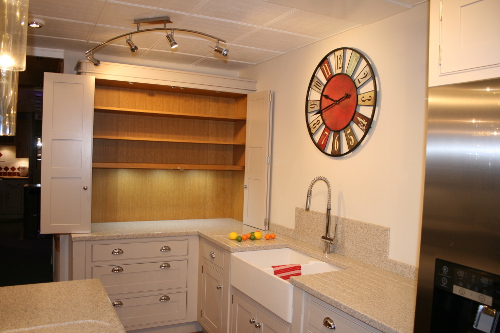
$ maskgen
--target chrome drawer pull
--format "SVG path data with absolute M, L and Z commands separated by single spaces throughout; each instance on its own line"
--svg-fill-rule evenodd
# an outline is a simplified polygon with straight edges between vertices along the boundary
M 167 252 L 171 251 L 171 248 L 168 246 L 162 246 L 160 250 L 162 252 Z
M 249 323 L 253 324 L 253 322 L 254 324 L 256 320 L 253 318 L 252 317 L 249 321 Z
M 260 328 L 261 327 L 261 323 L 255 323 L 254 327 L 255 325 L 255 328 Z
M 336 329 L 336 326 L 334 322 L 330 317 L 326 317 L 323 321 L 323 325 L 329 329 Z
M 111 271 L 114 273 L 118 273 L 123 272 L 123 268 L 120 266 L 115 266 L 117 267 L 113 267 Z
M 115 249 L 110 253 L 113 255 L 120 255 L 124 253 L 124 251 L 122 249 L 118 248 L 116 249 Z
M 217 285 L 216 289 L 217 288 L 218 289 L 222 289 L 222 286 L 221 285 Z
M 164 269 L 169 268 L 172 266 L 168 263 L 164 263 L 160 265 L 160 269 Z
M 170 300 L 170 297 L 166 295 L 164 295 L 160 297 L 159 300 L 161 302 L 165 302 Z
M 123 306 L 123 302 L 121 301 L 113 301 L 112 304 L 114 307 L 121 307 Z
M 214 251 L 211 251 L 210 253 L 210 257 L 213 258 L 217 257 L 216 256 Z

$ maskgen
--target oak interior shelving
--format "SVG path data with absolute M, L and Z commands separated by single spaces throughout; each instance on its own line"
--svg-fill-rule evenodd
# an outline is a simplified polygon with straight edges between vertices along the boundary
M 143 220 L 232 217 L 241 220 L 243 201 L 242 185 L 245 160 L 246 110 L 246 95 L 240 94 L 150 85 L 139 85 L 119 86 L 113 81 L 99 80 L 95 88 L 93 162 L 93 199 L 92 222 Z M 151 184 L 151 179 L 157 180 Z

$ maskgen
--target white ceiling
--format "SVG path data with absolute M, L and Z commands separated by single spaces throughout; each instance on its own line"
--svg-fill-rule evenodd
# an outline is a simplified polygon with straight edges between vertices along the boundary
M 214 41 L 178 31 L 174 36 L 180 47 L 172 51 L 163 32 L 140 33 L 133 36 L 133 41 L 139 48 L 139 52 L 131 53 L 123 38 L 101 49 L 95 54 L 95 58 L 111 57 L 140 58 L 140 61 L 167 62 L 173 66 L 198 66 L 231 71 L 238 71 L 360 25 L 374 22 L 409 9 L 424 0 L 239 0 L 34 0 L 30 0 L 29 17 L 45 20 L 45 26 L 40 29 L 28 29 L 28 47 L 45 48 L 81 52 L 83 60 L 85 52 L 102 42 L 125 33 L 135 31 L 134 19 L 152 17 L 169 16 L 172 22 L 166 27 L 196 30 L 226 40 L 229 53 L 227 57 L 213 54 Z M 164 25 L 142 25 L 141 29 L 161 27 Z

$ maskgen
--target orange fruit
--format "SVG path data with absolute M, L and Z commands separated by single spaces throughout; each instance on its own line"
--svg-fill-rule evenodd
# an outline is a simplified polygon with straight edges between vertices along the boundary
M 265 237 L 266 240 L 268 240 L 272 237 L 268 234 L 266 234 Z
M 275 239 L 276 235 L 273 233 L 271 233 L 270 236 L 272 239 Z

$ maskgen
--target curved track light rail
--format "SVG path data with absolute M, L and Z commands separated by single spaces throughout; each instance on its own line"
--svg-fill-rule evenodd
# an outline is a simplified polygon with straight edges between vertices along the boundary
M 173 39 L 174 31 L 186 32 L 210 38 L 216 41 L 216 44 L 213 51 L 227 57 L 228 50 L 219 46 L 219 42 L 226 43 L 225 40 L 212 35 L 197 31 L 188 29 L 176 28 L 167 28 L 165 23 L 171 23 L 168 17 L 162 17 L 160 18 L 152 18 L 137 20 L 133 23 L 137 24 L 137 30 L 119 35 L 101 43 L 93 48 L 86 51 L 85 54 L 88 60 L 92 62 L 95 66 L 99 66 L 100 61 L 94 58 L 94 54 L 99 50 L 112 42 L 122 38 L 126 38 L 126 42 L 130 47 L 132 52 L 136 52 L 138 48 L 132 41 L 132 35 L 142 33 L 157 31 L 164 31 L 166 32 L 171 31 L 166 36 L 172 48 L 177 47 L 177 43 Z M 141 23 L 157 23 L 161 20 L 163 21 L 164 27 L 160 28 L 139 29 Z M 171 38 L 174 43 L 172 45 Z

